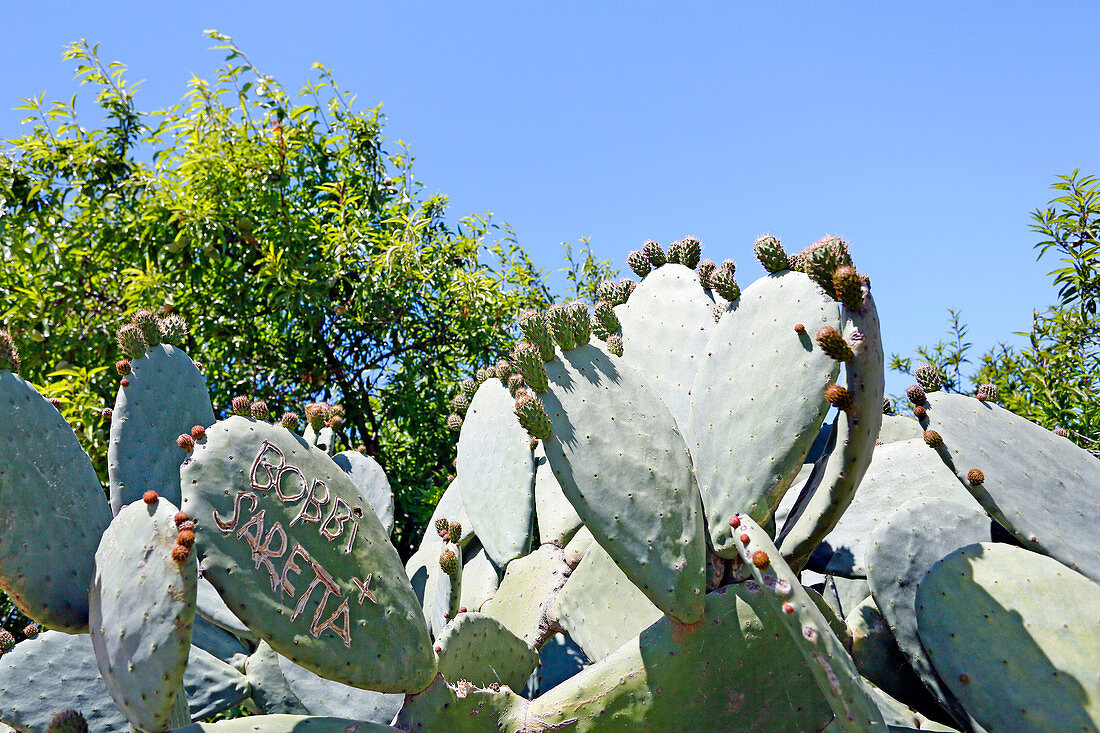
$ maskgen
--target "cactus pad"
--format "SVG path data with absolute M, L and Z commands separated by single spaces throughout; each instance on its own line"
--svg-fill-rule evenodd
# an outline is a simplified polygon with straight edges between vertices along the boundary
M 516 690 L 521 689 L 539 662 L 539 654 L 534 648 L 507 629 L 500 621 L 485 614 L 471 612 L 461 614 L 447 625 L 437 641 L 439 671 L 451 685 L 464 680 L 480 687 L 486 687 L 493 683 L 506 685 Z
M 1048 554 L 1100 583 L 1100 459 L 1046 429 L 989 402 L 955 394 L 935 393 L 928 396 L 927 425 L 941 435 L 945 447 L 941 455 L 982 506 L 1026 547 Z M 983 472 L 984 482 L 972 485 L 966 476 L 975 467 Z
M 513 414 L 514 402 L 508 392 L 498 381 L 490 380 L 482 384 L 471 403 L 458 440 L 456 465 L 460 496 L 473 530 L 493 560 L 502 565 L 528 551 L 532 538 L 534 511 L 534 464 L 528 436 Z M 464 526 L 470 526 L 468 522 L 445 514 L 447 519 L 461 521 Z
M 357 451 L 344 451 L 333 456 L 333 460 L 351 480 L 358 490 L 360 497 L 368 503 L 387 533 L 391 533 L 394 522 L 394 499 L 390 484 L 381 466 L 372 458 Z
M 235 415 L 207 429 L 207 439 L 180 473 L 185 487 L 184 510 L 195 519 L 204 575 L 218 590 L 231 610 L 276 650 L 314 672 L 344 683 L 386 692 L 414 692 L 426 686 L 434 675 L 434 662 L 421 610 L 384 528 L 348 478 L 328 456 L 282 428 Z
M 975 719 L 987 730 L 1028 733 L 1095 730 L 1100 724 L 1100 675 L 1096 666 L 1100 655 L 1100 586 L 1049 558 L 1005 544 L 981 543 L 960 548 L 930 567 L 916 591 L 916 617 L 920 637 L 939 675 Z
M 29 383 L 9 372 L 0 370 L 0 401 L 6 416 L 0 427 L 0 504 L 5 508 L 0 515 L 0 584 L 15 604 L 27 615 L 46 626 L 74 633 L 88 630 L 88 589 L 93 571 L 93 554 L 112 516 L 92 463 L 63 417 Z

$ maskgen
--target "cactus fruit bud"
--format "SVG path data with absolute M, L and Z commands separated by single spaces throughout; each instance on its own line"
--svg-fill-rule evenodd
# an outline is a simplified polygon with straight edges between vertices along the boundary
M 101 412 L 101 417 L 106 420 L 110 420 L 113 415 L 113 409 L 109 407 L 105 407 Z
M 190 521 L 189 515 L 183 511 L 179 511 L 174 515 L 173 520 L 178 529 L 183 523 Z
M 833 288 L 840 302 L 847 308 L 851 310 L 860 310 L 863 306 L 863 293 L 861 279 L 854 267 L 846 265 L 837 268 L 833 275 Z
M 771 235 L 763 235 L 754 242 L 754 251 L 761 264 L 768 273 L 775 273 L 788 269 L 788 257 L 778 238 Z
M 606 281 L 600 284 L 604 287 L 596 289 L 597 300 L 607 300 L 613 306 L 620 305 L 626 302 L 636 286 L 636 282 L 628 278 L 623 278 L 617 283 L 610 281 Z
M 743 544 L 747 544 L 750 540 L 750 536 L 746 533 L 742 533 L 740 536 L 740 540 Z
M 834 407 L 842 411 L 847 411 L 853 406 L 854 402 L 851 392 L 845 388 L 837 384 L 833 384 L 826 388 L 825 393 L 826 400 Z
M 439 559 L 440 567 L 448 576 L 455 576 L 458 571 L 458 562 L 456 554 L 452 550 L 448 549 L 442 552 Z
M 731 261 L 727 260 L 709 278 L 711 283 L 712 289 L 721 297 L 730 302 L 736 301 L 740 296 L 740 288 L 734 277 L 735 267 Z
M 162 342 L 179 347 L 183 346 L 189 334 L 189 328 L 183 318 L 176 314 L 171 314 L 159 322 L 159 332 Z
M 671 264 L 682 264 L 683 245 L 681 241 L 678 240 L 671 243 L 670 244 L 667 249 L 666 256 L 667 262 Z
M 300 419 L 298 413 L 291 411 L 286 411 L 282 416 L 280 421 L 282 426 L 287 429 L 295 432 L 299 426 Z
M 833 277 L 836 270 L 842 266 L 852 266 L 852 261 L 845 242 L 837 237 L 827 236 L 812 244 L 796 256 L 793 263 L 836 300 L 840 300 L 834 286 Z
M 515 398 L 526 389 L 527 385 L 526 382 L 521 374 L 516 373 L 509 376 L 507 387 L 511 396 Z
M 727 307 L 721 303 L 716 303 L 712 309 L 712 314 L 716 323 L 720 322 L 721 318 L 727 311 Z
M 638 277 L 643 278 L 651 271 L 652 266 L 645 254 L 639 250 L 634 250 L 629 253 L 627 257 L 627 264 Z
M 467 609 L 465 606 L 461 606 L 463 607 L 460 607 L 458 612 L 461 614 L 462 613 L 467 613 Z
M 47 728 L 47 733 L 88 733 L 88 725 L 83 715 L 74 709 L 69 708 L 56 713 L 51 719 Z
M 115 366 L 117 373 L 121 376 L 128 376 L 132 371 L 132 366 L 130 360 L 126 359 L 123 359 L 116 361 Z
M 27 638 L 33 638 L 37 636 L 41 632 L 41 628 L 39 624 L 33 622 L 24 627 L 22 634 Z
M 234 397 L 231 403 L 231 411 L 233 415 L 246 416 L 250 416 L 252 404 L 250 399 L 242 395 Z
M 933 430 L 926 430 L 923 435 L 924 440 L 926 444 L 935 449 L 937 449 L 943 446 L 943 440 L 941 435 L 937 432 Z
M 694 270 L 700 261 L 701 255 L 701 243 L 696 237 L 688 236 L 680 240 L 680 251 L 679 260 L 682 265 Z
M 143 493 L 142 501 L 148 505 L 152 505 L 157 503 L 159 499 L 159 496 L 157 492 L 153 490 L 148 490 Z
M 974 468 L 969 471 L 967 475 L 967 479 L 970 485 L 974 486 L 981 485 L 984 481 L 984 474 L 980 469 Z
M 548 439 L 551 433 L 551 424 L 542 402 L 536 397 L 526 392 L 518 398 L 515 403 L 514 411 L 520 423 L 532 437 L 544 440 Z
M 943 376 L 937 367 L 931 364 L 923 364 L 916 369 L 914 373 L 914 377 L 919 385 L 923 388 L 925 392 L 934 392 L 939 390 L 943 385 Z
M 701 284 L 704 289 L 712 289 L 710 278 L 717 267 L 716 263 L 712 260 L 708 259 L 700 260 L 697 271 Z
M 19 354 L 9 331 L 5 330 L 0 330 L 0 370 L 7 370 L 15 373 L 19 368 L 20 362 Z
M 553 359 L 555 355 L 553 342 L 546 314 L 539 311 L 529 310 L 520 315 L 519 324 L 528 342 L 536 347 L 543 361 L 548 361 Z
M 499 359 L 495 366 L 495 376 L 501 381 L 502 385 L 507 386 L 508 380 L 513 372 L 513 367 L 506 359 Z
M 530 387 L 540 393 L 546 390 L 548 386 L 547 374 L 544 361 L 540 352 L 535 346 L 522 342 L 515 347 L 512 353 L 512 361 L 519 373 Z
M 469 399 L 472 399 L 478 388 L 478 382 L 471 378 L 467 378 L 461 382 L 460 387 L 461 392 Z
M 752 558 L 753 565 L 759 569 L 766 569 L 770 564 L 770 559 L 765 551 L 759 550 L 753 553 Z
M 184 531 L 184 530 L 193 532 L 195 528 L 195 523 L 191 520 L 185 520 L 177 523 L 177 527 L 179 531 Z
M 915 417 L 919 420 L 925 418 L 927 413 L 925 407 L 917 405 L 913 409 L 913 413 Z
M 566 304 L 558 303 L 549 308 L 546 315 L 554 340 L 562 351 L 569 351 L 577 346 L 575 338 L 573 323 L 573 315 L 570 309 Z
M 817 332 L 816 339 L 818 344 L 825 354 L 837 361 L 843 362 L 851 359 L 854 355 L 850 347 L 839 332 L 834 328 L 830 326 L 824 326 Z
M 311 428 L 315 431 L 319 431 L 323 426 L 325 419 L 325 409 L 322 403 L 311 402 L 306 405 L 304 409 L 306 418 Z
M 741 525 L 741 521 L 739 515 L 732 515 L 728 521 L 731 528 L 737 528 Z
M 489 377 L 489 371 L 485 368 L 480 368 L 476 370 L 475 375 L 476 379 L 479 384 L 485 382 Z
M 16 643 L 14 636 L 6 629 L 0 629 L 0 654 L 4 654 L 14 647 Z
M 132 315 L 131 323 L 139 328 L 144 338 L 146 344 L 151 347 L 157 345 L 161 342 L 160 331 L 160 322 L 156 314 L 148 310 L 139 310 Z
M 435 521 L 434 526 L 435 529 L 440 538 L 444 540 L 449 540 L 450 536 L 450 522 L 446 518 L 440 517 Z
M 804 334 L 806 331 L 805 325 L 801 323 L 796 323 L 794 327 L 794 331 L 798 334 Z
M 906 389 L 906 393 L 907 397 L 912 404 L 917 405 L 922 405 L 926 403 L 926 394 L 923 388 L 919 384 L 915 384 Z
M 621 328 L 620 322 L 609 301 L 600 300 L 594 305 L 594 320 L 598 323 L 600 328 L 608 335 L 619 332 Z
M 137 326 L 131 323 L 123 326 L 117 331 L 117 342 L 124 354 L 131 358 L 138 358 L 144 355 L 147 349 L 147 343 L 141 329 Z
M 597 286 L 595 292 L 597 300 L 606 300 L 613 301 L 615 290 L 616 292 L 617 284 L 613 281 L 609 279 L 601 281 Z
M 983 402 L 988 401 L 997 401 L 997 389 L 995 384 L 989 383 L 982 383 L 977 389 L 976 396 L 978 400 Z
M 606 341 L 607 350 L 614 355 L 621 357 L 623 354 L 623 341 L 621 335 L 617 334 L 613 334 Z
M 452 410 L 459 413 L 463 413 L 468 409 L 470 401 L 464 393 L 459 393 L 452 398 L 451 403 Z
M 122 378 L 124 379 L 120 380 L 120 384 L 123 388 L 128 387 L 130 382 L 128 378 Z
M 196 425 L 191 428 L 190 435 L 195 441 L 197 441 L 204 439 L 206 434 L 205 429 L 202 425 Z
M 193 450 L 195 442 L 191 435 L 185 433 L 178 436 L 176 441 L 178 446 L 183 450 L 190 453 Z
M 889 397 L 883 397 L 883 414 L 888 416 L 892 416 L 896 414 L 893 403 Z
M 1060 437 L 1064 437 L 1068 438 L 1069 434 L 1067 430 L 1061 427 L 1056 427 L 1051 431 L 1056 435 Z
M 591 338 L 591 322 L 590 315 L 587 304 L 579 300 L 573 300 L 568 307 L 571 317 L 573 337 L 577 347 L 588 344 Z
M 180 544 L 177 544 L 173 547 L 171 555 L 173 560 L 178 563 L 186 561 L 190 554 L 190 548 Z
M 60 399 L 56 398 L 49 398 L 48 401 L 55 409 L 60 410 L 62 403 Z
M 789 602 L 785 602 L 782 607 L 783 614 L 789 614 L 793 613 L 795 609 L 793 605 Z
M 188 548 L 193 547 L 195 540 L 195 533 L 191 530 L 179 530 L 176 540 L 176 544 Z
M 251 405 L 250 411 L 253 418 L 257 420 L 267 420 L 270 413 L 267 403 L 263 400 L 258 400 Z
M 649 261 L 653 268 L 656 268 L 667 263 L 667 258 L 661 247 L 656 241 L 648 240 L 643 244 L 642 252 Z
M 456 432 L 460 430 L 463 423 L 462 417 L 457 414 L 453 413 L 447 417 L 447 428 Z
M 448 526 L 448 533 L 451 540 L 456 543 L 460 540 L 462 533 L 462 527 L 460 523 L 456 521 L 451 521 Z
M 537 438 L 531 438 L 529 443 L 529 447 L 531 451 L 535 451 L 537 449 L 539 442 Z

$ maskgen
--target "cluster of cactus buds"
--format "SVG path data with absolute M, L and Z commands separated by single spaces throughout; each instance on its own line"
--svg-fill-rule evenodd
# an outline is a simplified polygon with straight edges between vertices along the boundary
M 189 517 L 186 512 L 180 511 L 175 514 L 173 519 L 177 529 L 176 541 L 171 554 L 173 560 L 180 563 L 186 561 L 190 554 L 195 542 L 194 523 Z
M 117 341 L 124 354 L 132 359 L 142 357 L 149 348 L 164 343 L 178 347 L 184 344 L 189 334 L 189 329 L 184 319 L 177 314 L 171 314 L 162 319 L 150 310 L 144 309 L 135 312 L 128 323 L 121 326 L 117 333 Z M 129 364 L 123 361 L 116 363 L 116 368 L 120 374 L 128 374 Z

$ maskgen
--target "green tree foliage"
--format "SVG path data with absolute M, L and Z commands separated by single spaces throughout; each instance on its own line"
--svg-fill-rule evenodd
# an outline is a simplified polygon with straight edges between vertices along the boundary
M 1032 229 L 1044 238 L 1036 244 L 1040 258 L 1052 252 L 1057 255 L 1060 266 L 1050 273 L 1058 290 L 1059 302 L 1044 312 L 1034 312 L 1031 331 L 1016 334 L 1028 338 L 1024 347 L 1014 347 L 1001 343 L 982 356 L 978 371 L 969 377 L 970 386 L 988 382 L 997 386 L 1000 403 L 1014 412 L 1045 427 L 1065 429 L 1073 441 L 1100 456 L 1100 268 L 1100 179 L 1075 172 L 1067 176 L 1059 176 L 1052 188 L 1060 193 L 1047 206 L 1034 212 Z M 966 326 L 960 324 L 957 311 L 950 311 L 953 323 L 952 337 L 931 347 L 917 349 L 923 359 L 939 366 L 947 376 L 953 392 L 963 390 L 960 366 L 968 362 L 967 353 L 972 344 L 965 342 Z M 912 360 L 894 355 L 892 369 L 911 372 Z
M 22 351 L 25 376 L 62 401 L 62 408 L 103 475 L 108 424 L 101 414 L 116 392 L 114 329 L 134 310 L 151 307 L 181 313 L 193 328 L 188 352 L 203 365 L 217 411 L 223 413 L 236 393 L 265 399 L 277 415 L 319 399 L 345 405 L 343 441 L 349 448 L 361 445 L 385 467 L 396 492 L 395 545 L 407 554 L 447 481 L 454 456 L 454 437 L 445 427 L 449 401 L 461 379 L 508 350 L 517 313 L 528 307 L 543 307 L 551 300 L 542 275 L 506 227 L 474 215 L 449 224 L 444 196 L 427 194 L 413 176 L 411 156 L 403 142 L 387 153 L 380 108 L 360 109 L 321 64 L 296 96 L 260 71 L 227 36 L 209 32 L 227 58 L 212 82 L 194 78 L 182 103 L 154 113 L 141 113 L 136 105 L 137 85 L 127 81 L 122 64 L 102 64 L 95 47 L 81 40 L 65 51 L 81 84 L 94 90 L 95 107 L 77 114 L 77 99 L 47 104 L 43 97 L 23 100 L 30 132 L 0 148 L 0 325 L 11 329 Z

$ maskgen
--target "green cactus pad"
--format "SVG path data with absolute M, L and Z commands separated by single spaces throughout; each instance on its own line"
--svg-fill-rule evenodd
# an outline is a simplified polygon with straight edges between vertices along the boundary
M 932 711 L 939 711 L 938 704 L 922 683 L 898 646 L 887 623 L 872 598 L 868 597 L 848 614 L 845 621 L 851 633 L 851 656 L 861 675 L 894 698 L 912 707 Z M 940 711 L 939 715 L 944 718 L 947 714 Z
M 833 717 L 830 707 L 813 682 L 810 671 L 788 636 L 777 624 L 756 613 L 748 600 L 751 594 L 742 586 L 731 584 L 707 595 L 703 621 L 687 627 L 664 618 L 621 647 L 618 651 L 529 703 L 522 712 L 523 730 L 604 733 L 634 733 L 638 731 L 673 731 L 691 733 L 822 730 Z
M 980 509 L 977 503 L 959 484 L 954 474 L 939 461 L 935 451 L 918 438 L 876 447 L 870 464 L 858 491 L 830 534 L 814 552 L 809 566 L 823 573 L 850 578 L 866 578 L 865 554 L 871 531 L 905 500 L 918 497 L 930 500 L 947 499 Z
M 546 542 L 555 540 L 565 544 L 583 524 L 582 520 L 563 492 L 548 462 L 543 444 L 540 442 L 534 453 L 534 459 L 536 470 L 534 485 L 535 506 L 538 528 L 541 541 Z
M 237 706 L 249 698 L 251 694 L 251 688 L 247 679 L 239 670 L 200 648 L 191 647 L 183 680 L 192 719 L 202 719 L 225 711 Z
M 593 345 L 585 345 L 547 364 L 550 386 L 542 397 L 553 425 L 552 438 L 544 443 L 547 456 L 561 487 L 593 535 L 625 572 L 662 611 L 686 624 L 700 619 L 703 607 L 705 538 L 698 492 L 687 449 L 669 410 L 638 371 Z
M 413 692 L 424 688 L 434 676 L 434 660 L 423 616 L 400 561 L 381 524 L 346 475 L 327 455 L 281 427 L 234 416 L 207 429 L 207 438 L 180 472 L 185 491 L 184 510 L 195 520 L 204 576 L 215 586 L 230 609 L 280 653 L 316 673 L 347 684 L 387 692 Z
M 812 598 L 807 593 L 763 529 L 746 515 L 742 515 L 735 540 L 744 574 L 750 574 L 754 584 L 744 583 L 750 603 L 762 619 L 785 628 L 833 710 L 838 730 L 864 733 L 868 731 L 886 731 L 886 726 L 851 658 Z M 882 399 L 880 394 L 876 401 L 880 409 Z
M 1100 585 L 1047 557 L 1005 544 L 981 543 L 957 549 L 930 568 L 916 591 L 916 613 L 919 635 L 941 679 L 962 702 L 968 712 L 987 730 L 1026 733 L 1096 730 L 1100 725 L 1100 620 Z
M 408 697 L 394 724 L 405 733 L 519 733 L 526 700 L 506 686 L 497 690 L 479 689 L 468 683 L 461 682 L 452 688 L 440 675 L 423 693 Z
M 513 561 L 508 565 L 503 579 L 495 594 L 482 605 L 481 612 L 495 618 L 525 643 L 538 647 L 555 631 L 554 600 L 570 573 L 563 548 L 552 544 L 544 544 L 531 554 Z
M 539 663 L 539 652 L 507 629 L 500 621 L 487 615 L 475 612 L 462 613 L 447 626 L 437 640 L 439 672 L 453 685 L 462 679 L 482 688 L 494 683 L 507 685 L 514 690 L 520 690 Z
M 151 504 L 136 501 L 123 507 L 103 535 L 95 557 L 96 566 L 89 594 L 89 625 L 100 672 L 113 699 L 136 729 L 159 732 L 167 727 L 176 693 L 181 686 L 190 648 L 197 593 L 197 564 L 192 550 L 182 562 L 174 558 L 178 530 L 174 518 L 179 508 L 162 498 Z
M 218 659 L 234 667 L 241 665 L 250 652 L 240 639 L 221 627 L 214 624 L 196 612 L 192 632 L 192 645 L 208 653 Z
M 141 498 L 145 491 L 152 490 L 174 504 L 180 504 L 179 467 L 189 454 L 177 446 L 177 437 L 190 431 L 194 425 L 211 426 L 215 420 L 205 380 L 190 358 L 181 350 L 169 345 L 162 344 L 151 348 L 140 358 L 132 359 L 128 386 L 119 388 L 113 409 L 108 456 L 111 509 L 116 515 L 122 507 Z
M 276 655 L 279 670 L 290 691 L 310 715 L 347 717 L 367 722 L 389 724 L 401 708 L 404 698 L 401 694 L 378 692 L 356 688 L 321 677 L 280 655 Z
M 198 583 L 197 598 L 197 614 L 212 623 L 229 632 L 238 638 L 253 641 L 258 639 L 257 635 L 239 619 L 232 612 L 222 599 L 215 588 L 205 578 L 200 578 Z
M 760 523 L 768 519 L 799 471 L 829 407 L 822 392 L 837 377 L 838 364 L 820 350 L 808 335 L 795 332 L 794 323 L 839 326 L 839 308 L 803 273 L 788 271 L 758 279 L 743 293 L 736 310 L 721 320 L 706 346 L 692 392 L 692 413 L 687 432 L 715 552 L 729 558 L 736 554 L 728 521 L 735 512 L 744 512 Z
M 357 451 L 348 450 L 334 455 L 332 460 L 346 473 L 358 490 L 360 495 L 370 506 L 388 534 L 392 532 L 394 521 L 394 499 L 390 484 L 381 466 L 372 458 Z
M 474 531 L 493 560 L 501 565 L 528 552 L 532 541 L 534 514 L 534 464 L 530 447 L 530 438 L 517 421 L 513 411 L 515 401 L 498 380 L 488 380 L 480 386 L 471 403 L 460 433 L 457 448 L 457 480 L 460 486 L 459 494 Z
M 228 719 L 211 723 L 202 722 L 179 728 L 173 729 L 172 733 L 402 733 L 399 729 L 386 725 L 343 718 L 276 714 Z
M 328 426 L 323 426 L 318 430 L 314 430 L 313 426 L 307 425 L 303 434 L 303 439 L 312 446 L 316 447 L 331 456 L 335 453 L 335 448 L 336 438 L 334 430 Z
M 446 519 L 450 522 L 459 522 L 463 528 L 458 544 L 465 546 L 471 538 L 475 536 L 473 524 L 466 511 L 464 502 L 461 497 L 461 490 L 460 483 L 456 480 L 451 482 L 441 496 L 428 523 L 429 528 L 434 527 L 437 521 L 442 518 Z M 442 539 L 430 528 L 421 544 L 433 543 L 438 544 L 442 543 Z
M 990 539 L 991 520 L 972 502 L 963 503 L 941 499 L 916 498 L 903 502 L 894 513 L 884 518 L 871 534 L 866 553 L 868 581 L 876 605 L 889 625 L 899 647 L 927 688 L 945 708 L 957 717 L 965 717 L 965 712 L 938 678 L 917 633 L 916 604 L 915 597 L 918 583 L 932 565 L 942 557 L 962 546 Z
M 688 424 L 691 402 L 690 391 L 710 334 L 715 326 L 713 314 L 714 301 L 704 291 L 695 272 L 683 265 L 671 264 L 659 268 L 644 279 L 625 304 L 614 309 L 621 325 L 623 344 L 623 358 L 646 378 L 682 428 Z
M 434 599 L 430 606 L 424 604 L 433 638 L 438 638 L 449 621 L 457 616 L 460 605 L 462 578 L 462 548 L 446 541 L 440 548 L 440 554 L 436 559 L 434 584 L 435 592 Z M 454 562 L 455 570 L 451 574 L 444 566 L 446 560 Z M 453 559 L 446 553 L 453 553 Z
M 261 640 L 255 650 L 245 662 L 245 673 L 252 689 L 251 697 L 258 710 L 265 715 L 280 714 L 305 715 L 309 712 L 302 702 L 294 695 L 279 666 L 280 656 L 265 642 Z
M 602 660 L 624 644 L 663 617 L 662 613 L 622 572 L 603 548 L 598 543 L 591 543 L 577 567 L 571 574 L 557 597 L 555 614 L 562 627 L 592 661 Z
M 966 396 L 936 392 L 928 395 L 927 427 L 939 433 L 945 442 L 941 453 L 960 480 L 989 513 L 1027 547 L 1048 555 L 1100 582 L 1100 460 L 1065 439 L 994 404 Z M 970 470 L 978 467 L 985 475 L 984 483 L 973 485 L 966 479 Z
M 111 513 L 90 459 L 62 415 L 28 383 L 11 372 L 0 371 L 0 402 L 7 417 L 0 424 L 0 504 L 5 508 L 0 517 L 0 585 L 14 603 L 27 615 L 44 626 L 74 633 L 88 630 L 88 588 L 93 572 L 93 556 L 102 534 L 111 521 Z
M 472 611 L 480 610 L 482 604 L 496 592 L 499 586 L 499 577 L 496 569 L 483 548 L 479 548 L 465 563 L 462 572 L 463 579 L 460 596 L 460 606 Z
M 99 672 L 91 637 L 87 634 L 71 635 L 56 631 L 46 631 L 33 640 L 24 641 L 0 659 L 0 720 L 16 728 L 34 733 L 45 733 L 51 717 L 63 708 L 73 708 L 85 716 L 91 733 L 111 733 L 128 730 L 128 722 L 113 701 Z M 239 703 L 249 696 L 249 687 L 240 673 L 199 649 L 191 647 L 182 683 L 188 694 L 191 715 L 196 718 L 211 714 L 218 708 L 225 709 Z
M 884 414 L 878 438 L 879 443 L 884 444 L 923 437 L 923 429 L 918 421 L 912 418 L 901 416 Z
M 853 345 L 853 357 L 845 363 L 844 386 L 854 397 L 855 407 L 838 415 L 830 443 L 834 447 L 819 459 L 818 466 L 779 536 L 777 543 L 792 566 L 801 568 L 818 545 L 831 531 L 850 503 L 870 463 L 883 416 L 882 409 L 885 379 L 884 372 L 884 357 L 877 311 L 869 286 L 864 283 L 863 306 L 859 311 L 843 309 L 842 318 L 845 322 L 842 333 L 846 341 Z

